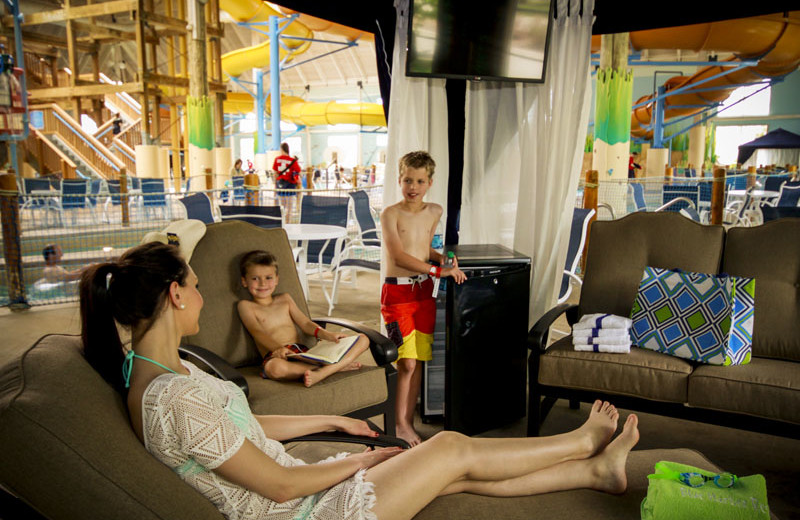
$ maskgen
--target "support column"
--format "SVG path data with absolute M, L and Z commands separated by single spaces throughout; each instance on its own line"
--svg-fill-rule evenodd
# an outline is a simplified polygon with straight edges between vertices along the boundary
M 600 68 L 597 74 L 594 151 L 592 169 L 597 170 L 601 184 L 599 199 L 603 202 L 610 204 L 616 214 L 625 214 L 627 189 L 626 183 L 630 148 L 630 135 L 632 104 L 632 73 L 627 64 L 629 43 L 629 35 L 626 33 L 602 35 Z M 603 181 L 616 180 L 619 183 L 603 183 Z
M 142 144 L 150 144 L 151 140 L 151 133 L 149 113 L 150 112 L 147 88 L 147 83 L 145 80 L 147 68 L 147 48 L 146 44 L 145 27 L 142 15 L 147 10 L 144 0 L 138 0 L 136 14 L 135 27 L 137 62 L 137 80 L 143 83 L 143 88 L 140 96 L 141 114 L 141 124 Z
M 281 140 L 280 119 L 280 55 L 279 53 L 280 47 L 278 27 L 279 17 L 272 15 L 269 19 L 270 49 L 270 88 L 271 110 L 271 150 L 276 151 L 280 149 Z
M 213 101 L 208 97 L 208 75 L 206 45 L 206 26 L 204 5 L 198 0 L 188 0 L 189 14 L 189 21 L 192 27 L 189 54 L 189 95 L 187 99 L 189 146 L 189 159 L 192 171 L 203 171 L 207 168 L 214 168 L 215 162 L 213 153 L 214 139 Z

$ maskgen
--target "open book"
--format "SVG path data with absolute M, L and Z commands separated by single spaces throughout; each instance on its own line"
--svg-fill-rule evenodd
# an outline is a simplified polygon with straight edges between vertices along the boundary
M 337 342 L 324 340 L 320 341 L 306 352 L 287 355 L 288 359 L 320 364 L 333 364 L 338 362 L 342 359 L 358 340 L 358 335 L 342 338 Z

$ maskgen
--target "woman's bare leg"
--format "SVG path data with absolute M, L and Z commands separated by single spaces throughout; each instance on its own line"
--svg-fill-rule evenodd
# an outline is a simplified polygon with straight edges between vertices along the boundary
M 625 465 L 628 454 L 638 441 L 639 437 L 637 416 L 632 414 L 627 419 L 621 434 L 595 456 L 588 459 L 567 461 L 517 478 L 500 481 L 461 481 L 449 486 L 441 494 L 464 492 L 490 496 L 524 496 L 571 489 L 586 488 L 616 494 L 624 493 L 627 486 L 627 477 L 625 471 Z
M 340 371 L 360 368 L 360 364 L 356 360 L 369 346 L 369 341 L 367 337 L 360 333 L 358 340 L 343 358 L 337 363 L 307 370 L 303 374 L 303 380 L 306 387 L 309 387 L 319 382 L 333 374 Z
M 378 500 L 374 511 L 380 519 L 410 518 L 441 493 L 454 492 L 459 482 L 503 481 L 517 489 L 529 483 L 515 480 L 527 475 L 564 462 L 590 457 L 605 447 L 616 428 L 618 413 L 613 406 L 598 401 L 592 407 L 589 418 L 583 426 L 571 432 L 548 437 L 516 438 L 507 439 L 471 438 L 452 432 L 443 432 L 414 448 L 369 469 L 366 479 L 374 483 Z

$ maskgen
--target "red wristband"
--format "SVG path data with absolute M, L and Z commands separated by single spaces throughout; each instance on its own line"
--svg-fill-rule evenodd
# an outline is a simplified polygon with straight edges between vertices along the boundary
M 436 278 L 440 278 L 441 277 L 441 273 L 442 269 L 440 266 L 437 266 L 436 269 Z
M 320 331 L 321 327 L 317 326 L 314 332 L 314 335 L 315 339 L 319 339 L 318 336 L 318 332 Z

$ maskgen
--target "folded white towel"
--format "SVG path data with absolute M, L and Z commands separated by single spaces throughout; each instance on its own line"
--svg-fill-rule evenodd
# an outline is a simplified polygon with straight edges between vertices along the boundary
M 579 337 L 573 336 L 573 345 L 597 345 L 601 344 L 614 345 L 631 345 L 631 340 L 630 335 L 626 334 L 618 337 Z
M 629 339 L 629 329 L 584 329 L 580 330 L 573 330 L 572 336 L 575 339 L 597 338 L 602 339 Z
M 578 330 L 598 328 L 607 329 L 626 329 L 630 328 L 632 322 L 630 318 L 608 314 L 597 313 L 585 315 L 573 326 L 573 331 Z
M 608 353 L 613 353 L 626 354 L 630 352 L 630 347 L 631 345 L 629 341 L 627 345 L 611 345 L 607 344 L 591 345 L 575 345 L 574 347 L 575 351 L 586 351 Z

